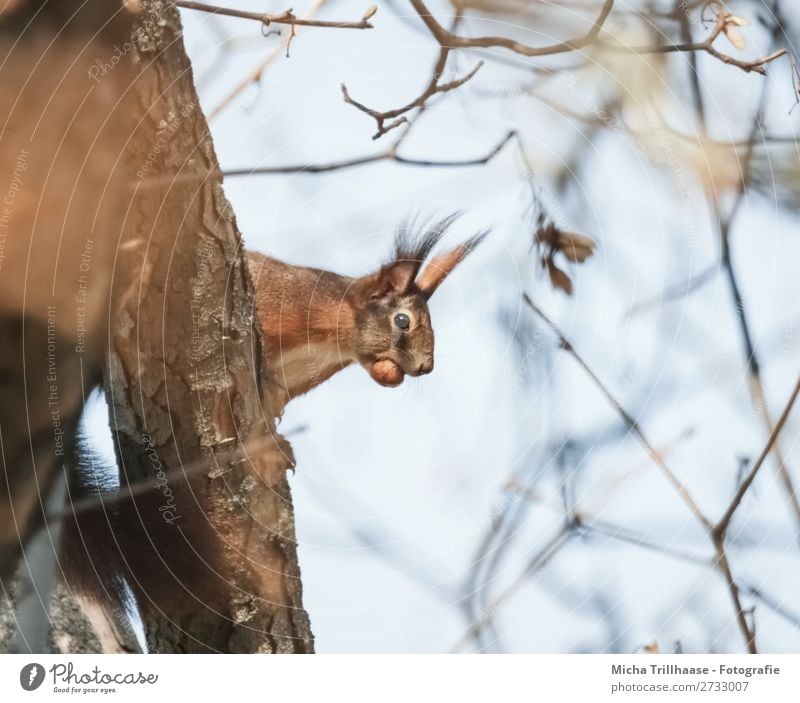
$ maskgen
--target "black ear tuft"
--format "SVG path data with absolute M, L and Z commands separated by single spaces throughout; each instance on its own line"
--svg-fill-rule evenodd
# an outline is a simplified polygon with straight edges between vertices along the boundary
M 485 240 L 494 229 L 490 226 L 480 231 L 461 245 L 466 249 L 467 254 L 471 252 Z
M 385 263 L 377 273 L 362 277 L 358 290 L 369 299 L 381 298 L 389 294 L 401 295 L 406 293 L 411 289 L 420 270 L 426 259 L 448 230 L 461 216 L 463 212 L 457 211 L 440 219 L 424 218 L 418 215 L 401 226 L 396 236 L 393 255 L 389 261 Z
M 463 211 L 456 211 L 438 220 L 418 215 L 405 222 L 398 231 L 395 241 L 394 261 L 414 262 L 418 270 L 431 252 L 450 228 L 462 215 Z

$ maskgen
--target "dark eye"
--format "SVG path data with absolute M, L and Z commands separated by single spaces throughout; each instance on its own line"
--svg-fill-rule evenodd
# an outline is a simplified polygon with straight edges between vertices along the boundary
M 408 330 L 410 325 L 410 320 L 409 316 L 403 313 L 399 313 L 394 316 L 394 321 L 398 328 L 402 330 Z

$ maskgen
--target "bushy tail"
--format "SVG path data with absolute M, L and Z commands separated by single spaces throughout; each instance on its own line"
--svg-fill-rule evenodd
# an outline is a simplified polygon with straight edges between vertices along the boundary
M 224 589 L 216 567 L 219 563 L 218 538 L 190 484 L 173 482 L 166 484 L 147 483 L 121 489 L 116 488 L 117 467 L 100 457 L 83 438 L 79 437 L 70 470 L 69 499 L 63 524 L 60 563 L 66 584 L 84 603 L 88 602 L 120 617 L 131 610 L 133 594 L 140 611 L 159 611 L 163 603 L 174 603 L 176 599 L 197 599 L 208 604 Z

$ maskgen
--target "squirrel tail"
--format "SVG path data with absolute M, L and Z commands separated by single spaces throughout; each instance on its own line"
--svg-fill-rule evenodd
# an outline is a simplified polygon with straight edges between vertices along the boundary
M 219 564 L 218 538 L 189 482 L 179 482 L 119 488 L 116 484 L 117 466 L 100 456 L 83 437 L 78 436 L 69 473 L 69 501 L 62 524 L 60 561 L 64 582 L 77 598 L 99 637 L 104 651 L 131 651 L 130 641 L 137 642 L 128 615 L 138 609 L 140 613 L 159 611 L 161 604 L 179 599 L 197 599 L 209 604 L 222 584 L 215 565 Z

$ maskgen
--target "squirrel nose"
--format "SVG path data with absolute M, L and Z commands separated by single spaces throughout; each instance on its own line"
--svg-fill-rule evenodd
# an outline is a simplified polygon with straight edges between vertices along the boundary
M 433 369 L 434 363 L 432 357 L 430 357 L 420 364 L 418 371 L 421 374 L 426 374 L 430 373 Z

